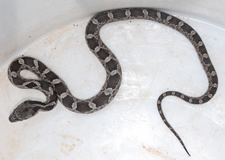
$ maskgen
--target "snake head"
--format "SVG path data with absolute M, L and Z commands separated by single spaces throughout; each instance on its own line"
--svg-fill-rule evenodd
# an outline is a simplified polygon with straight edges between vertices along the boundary
M 37 113 L 39 109 L 40 108 L 33 104 L 32 102 L 34 101 L 26 101 L 22 103 L 16 108 L 15 108 L 9 117 L 9 121 L 11 122 L 15 122 L 25 120 L 30 118 L 37 114 Z

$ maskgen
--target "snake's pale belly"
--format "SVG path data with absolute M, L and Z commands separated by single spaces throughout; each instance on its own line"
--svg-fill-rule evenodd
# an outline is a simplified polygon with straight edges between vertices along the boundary
M 30 118 L 39 112 L 37 111 L 48 111 L 54 108 L 57 103 L 58 98 L 62 104 L 71 111 L 79 113 L 91 113 L 101 109 L 111 102 L 117 93 L 121 84 L 122 76 L 121 67 L 118 60 L 110 50 L 102 41 L 99 34 L 101 27 L 109 23 L 125 20 L 136 19 L 142 19 L 155 21 L 166 25 L 178 31 L 190 40 L 196 51 L 205 72 L 207 76 L 209 85 L 207 91 L 202 96 L 196 97 L 188 96 L 176 91 L 167 91 L 159 96 L 157 103 L 159 113 L 163 121 L 166 125 L 174 134 L 178 139 L 188 154 L 189 154 L 182 140 L 165 118 L 161 106 L 163 98 L 167 96 L 176 96 L 192 104 L 200 104 L 208 102 L 216 93 L 218 85 L 218 80 L 216 72 L 210 59 L 204 44 L 197 32 L 190 26 L 181 20 L 173 16 L 163 12 L 147 8 L 127 8 L 123 9 L 118 9 L 101 12 L 95 15 L 89 22 L 86 28 L 85 38 L 89 48 L 96 56 L 102 64 L 106 72 L 106 79 L 104 84 L 98 94 L 86 100 L 80 100 L 72 95 L 64 81 L 39 60 L 31 57 L 25 57 L 23 56 L 16 59 L 10 64 L 8 71 L 9 80 L 18 87 L 24 89 L 35 89 L 39 90 L 45 94 L 48 99 L 44 102 L 34 101 L 28 100 L 19 105 L 8 118 L 12 122 L 21 121 Z M 21 70 L 28 70 L 36 74 L 39 78 L 39 80 L 31 79 L 26 79 L 20 76 Z

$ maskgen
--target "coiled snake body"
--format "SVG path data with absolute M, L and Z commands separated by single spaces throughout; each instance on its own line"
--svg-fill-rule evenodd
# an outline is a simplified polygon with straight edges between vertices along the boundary
M 138 19 L 152 20 L 166 25 L 178 31 L 188 38 L 194 47 L 199 57 L 200 61 L 207 76 L 209 84 L 206 93 L 199 97 L 191 97 L 176 91 L 168 91 L 159 96 L 157 103 L 159 114 L 166 125 L 174 134 L 178 139 L 188 154 L 189 154 L 184 144 L 179 136 L 167 121 L 163 113 L 161 106 L 163 98 L 167 96 L 176 96 L 192 104 L 201 104 L 207 102 L 215 95 L 218 85 L 218 80 L 216 72 L 211 62 L 205 46 L 197 32 L 187 24 L 181 20 L 163 12 L 147 8 L 127 8 L 123 9 L 118 9 L 101 12 L 94 16 L 89 22 L 86 28 L 85 38 L 89 48 L 96 56 L 102 64 L 106 72 L 106 80 L 102 88 L 97 95 L 86 100 L 81 100 L 73 96 L 66 85 L 65 82 L 40 61 L 31 57 L 19 57 L 10 64 L 8 71 L 9 80 L 15 85 L 20 88 L 26 89 L 29 88 L 40 90 L 45 94 L 47 98 L 46 102 L 41 102 L 28 100 L 19 105 L 8 118 L 12 122 L 21 121 L 29 118 L 35 115 L 39 110 L 48 111 L 54 108 L 58 98 L 65 107 L 74 112 L 81 113 L 91 113 L 101 109 L 111 102 L 117 93 L 121 84 L 122 75 L 120 63 L 115 56 L 110 50 L 102 41 L 100 37 L 99 32 L 102 26 L 109 23 L 123 20 Z M 20 76 L 20 72 L 23 70 L 28 70 L 38 75 L 39 80 L 31 79 L 26 79 Z

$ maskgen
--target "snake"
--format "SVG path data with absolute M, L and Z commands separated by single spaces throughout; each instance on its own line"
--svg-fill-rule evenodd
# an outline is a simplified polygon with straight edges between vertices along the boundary
M 93 113 L 103 108 L 111 102 L 118 92 L 121 85 L 122 77 L 122 71 L 121 66 L 118 60 L 111 50 L 102 42 L 100 35 L 100 29 L 105 25 L 114 22 L 135 19 L 139 19 L 155 21 L 165 25 L 179 32 L 187 38 L 191 43 L 193 45 L 208 79 L 208 88 L 202 96 L 196 97 L 192 97 L 176 91 L 167 91 L 161 94 L 156 102 L 158 111 L 161 118 L 165 124 L 173 133 L 179 141 L 188 155 L 191 156 L 180 137 L 167 120 L 162 109 L 162 100 L 168 96 L 174 96 L 192 104 L 202 104 L 208 102 L 216 93 L 218 86 L 218 79 L 217 74 L 202 40 L 198 33 L 189 25 L 176 17 L 158 10 L 150 8 L 122 8 L 120 9 L 114 9 L 100 12 L 91 18 L 86 27 L 85 34 L 85 38 L 90 51 L 94 54 L 104 67 L 106 74 L 105 82 L 99 92 L 93 97 L 86 99 L 79 99 L 73 96 L 66 84 L 62 79 L 49 68 L 39 60 L 35 58 L 26 56 L 21 56 L 17 58 L 9 65 L 8 72 L 8 79 L 17 87 L 24 89 L 35 89 L 40 91 L 45 94 L 46 98 L 45 102 L 26 100 L 15 108 L 9 117 L 9 122 L 15 122 L 25 120 L 30 118 L 37 114 L 40 111 L 51 111 L 56 105 L 58 99 L 68 110 L 78 113 Z M 38 79 L 31 79 L 25 78 L 20 74 L 22 70 L 27 70 L 32 72 L 38 76 Z

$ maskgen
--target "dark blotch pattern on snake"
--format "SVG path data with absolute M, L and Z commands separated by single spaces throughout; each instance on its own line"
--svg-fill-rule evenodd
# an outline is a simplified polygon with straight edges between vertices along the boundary
M 21 121 L 29 118 L 35 115 L 39 110 L 48 111 L 54 108 L 58 98 L 65 107 L 74 112 L 81 113 L 91 113 L 101 109 L 111 102 L 117 93 L 121 84 L 122 75 L 120 63 L 115 56 L 110 50 L 102 41 L 100 37 L 99 32 L 102 26 L 109 23 L 125 20 L 136 19 L 142 19 L 155 21 L 166 25 L 178 31 L 189 39 L 196 51 L 208 79 L 209 84 L 206 93 L 199 97 L 191 97 L 176 91 L 168 91 L 162 94 L 158 99 L 157 104 L 159 113 L 163 121 L 166 125 L 174 134 L 178 139 L 186 151 L 190 156 L 183 142 L 179 136 L 167 121 L 163 113 L 161 106 L 163 99 L 168 96 L 176 96 L 192 104 L 202 104 L 207 102 L 215 95 L 218 85 L 218 80 L 216 72 L 212 64 L 204 44 L 197 32 L 187 24 L 181 20 L 163 12 L 146 8 L 128 8 L 126 9 L 118 9 L 101 12 L 94 16 L 89 22 L 86 28 L 85 36 L 88 46 L 102 64 L 106 72 L 106 80 L 102 88 L 97 95 L 91 98 L 84 100 L 79 99 L 73 96 L 66 85 L 64 81 L 60 78 L 40 61 L 34 58 L 28 57 L 20 57 L 12 62 L 8 70 L 8 75 L 11 82 L 15 85 L 20 88 L 26 89 L 30 88 L 39 90 L 45 94 L 47 98 L 46 102 L 41 102 L 28 100 L 19 105 L 8 118 L 12 122 Z M 28 70 L 36 74 L 39 78 L 39 80 L 31 79 L 25 79 L 19 75 L 22 70 Z

